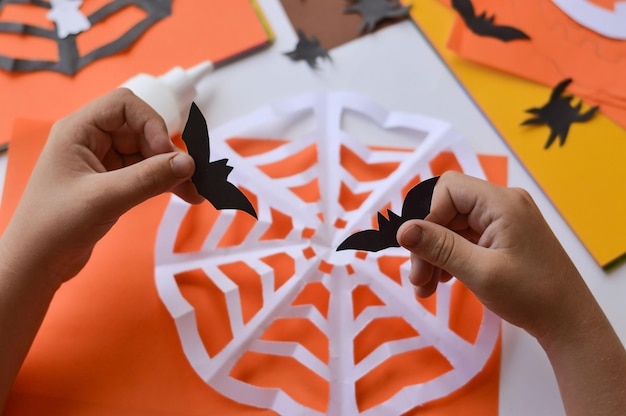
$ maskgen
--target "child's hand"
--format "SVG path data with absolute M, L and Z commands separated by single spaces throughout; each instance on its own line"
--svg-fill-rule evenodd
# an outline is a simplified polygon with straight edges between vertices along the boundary
M 55 123 L 12 220 L 3 238 L 4 254 L 17 264 L 25 261 L 45 268 L 45 274 L 61 283 L 75 275 L 86 263 L 95 244 L 127 210 L 151 197 L 170 190 L 190 202 L 203 201 L 189 180 L 194 170 L 193 159 L 185 153 L 176 151 L 170 140 L 163 120 L 151 107 L 126 89 L 119 89 L 89 104 L 73 114 Z
M 410 278 L 419 296 L 429 296 L 436 290 L 438 281 L 444 281 L 454 275 L 476 294 L 487 307 L 504 319 L 527 330 L 536 337 L 544 337 L 562 331 L 582 313 L 585 305 L 595 305 L 595 301 L 575 267 L 545 221 L 539 210 L 526 191 L 497 186 L 484 181 L 450 171 L 438 180 L 432 199 L 431 212 L 424 221 L 409 221 L 400 228 L 397 235 L 400 244 L 411 251 L 412 267 Z

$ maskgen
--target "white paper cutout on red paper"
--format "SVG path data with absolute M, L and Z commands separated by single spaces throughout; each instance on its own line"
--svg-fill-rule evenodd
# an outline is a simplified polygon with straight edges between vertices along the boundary
M 201 250 L 193 253 L 175 253 L 174 246 L 178 229 L 190 206 L 174 196 L 165 213 L 157 235 L 155 277 L 159 295 L 175 322 L 186 358 L 197 374 L 212 388 L 237 402 L 274 411 L 283 415 L 381 415 L 400 414 L 430 401 L 447 396 L 463 386 L 482 370 L 496 346 L 500 325 L 499 319 L 485 308 L 475 344 L 469 343 L 449 328 L 449 313 L 452 287 L 458 283 L 454 279 L 438 288 L 436 316 L 416 301 L 408 277 L 410 261 L 401 265 L 402 285 L 382 275 L 376 261 L 384 255 L 409 256 L 403 248 L 392 248 L 357 259 L 353 251 L 335 252 L 339 243 L 356 230 L 370 228 L 372 216 L 390 202 L 393 210 L 401 209 L 403 199 L 402 190 L 418 173 L 423 180 L 433 176 L 429 162 L 442 151 L 453 152 L 465 173 L 484 178 L 484 173 L 476 155 L 449 123 L 421 115 L 388 111 L 365 97 L 353 93 L 331 92 L 305 95 L 279 101 L 210 131 L 212 152 L 216 158 L 228 158 L 234 169 L 228 180 L 256 194 L 258 221 L 241 244 L 229 247 L 216 247 L 222 236 L 233 223 L 234 211 L 221 211 Z M 326 410 L 322 413 L 297 401 L 281 389 L 261 387 L 230 376 L 233 368 L 246 351 L 279 356 L 289 356 L 328 382 L 330 394 Z M 393 355 L 433 346 L 449 361 L 452 369 L 441 376 L 417 385 L 408 385 L 387 400 L 360 412 L 355 394 L 355 382 Z M 224 294 L 233 337 L 219 353 L 209 356 L 200 335 L 194 307 L 184 298 L 174 276 L 179 273 L 200 268 Z M 322 361 L 299 343 L 262 340 L 261 335 L 272 322 L 282 317 L 299 317 L 307 319 L 328 337 L 328 362 Z M 381 317 L 401 317 L 418 332 L 418 336 L 383 343 L 355 365 L 353 339 L 372 320 Z M 368 118 L 374 134 L 377 130 L 395 130 L 416 138 L 413 151 L 372 150 L 342 129 L 342 120 L 346 112 Z M 238 287 L 218 266 L 242 260 L 261 275 L 264 306 L 245 324 Z M 345 146 L 367 163 L 398 162 L 397 168 L 383 180 L 359 181 L 344 168 L 340 156 L 341 146 Z M 272 179 L 257 167 L 282 160 L 312 145 L 317 145 L 317 164 L 292 176 Z M 290 138 L 288 143 L 255 156 L 243 157 L 229 147 L 227 139 L 235 137 Z M 321 282 L 331 295 L 326 318 L 313 306 L 291 304 L 309 282 Z M 259 259 L 275 253 L 286 253 L 295 261 L 295 274 L 275 291 L 273 269 Z M 270 208 L 277 209 L 291 218 L 294 228 L 281 240 L 258 241 L 273 221 Z M 358 285 L 368 285 L 385 305 L 367 307 L 355 318 L 352 312 L 352 292 Z M 357 210 L 346 211 L 338 202 L 342 181 L 355 193 L 371 192 Z M 309 183 L 317 177 L 321 199 L 307 203 L 288 189 Z M 309 118 L 309 130 L 296 133 L 293 124 Z M 329 274 L 319 270 L 321 260 L 334 266 Z M 311 238 L 303 238 L 304 229 L 316 230 Z M 334 227 L 336 218 L 345 221 L 343 229 Z M 310 258 L 302 254 L 304 250 L 315 253 Z

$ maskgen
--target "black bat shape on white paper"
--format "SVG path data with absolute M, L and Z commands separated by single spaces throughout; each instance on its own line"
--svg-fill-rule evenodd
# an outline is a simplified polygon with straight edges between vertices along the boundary
M 210 162 L 210 142 L 206 120 L 196 104 L 192 102 L 188 119 L 182 134 L 182 138 L 186 145 L 188 151 L 195 163 L 195 171 L 192 177 L 192 181 L 200 194 L 205 198 L 218 210 L 227 209 L 237 209 L 245 212 L 257 218 L 256 211 L 246 196 L 234 185 L 226 180 L 233 168 L 227 165 L 228 158 Z
M 469 29 L 474 33 L 480 36 L 491 37 L 496 38 L 502 41 L 506 42 L 514 40 L 530 40 L 530 37 L 522 31 L 514 27 L 494 24 L 495 16 L 487 17 L 486 12 L 482 12 L 480 15 L 476 15 L 474 7 L 471 0 L 452 0 L 452 6 L 459 14 Z
M 338 246 L 337 251 L 353 249 L 376 252 L 389 247 L 400 247 L 396 237 L 397 232 L 401 225 L 405 222 L 412 219 L 424 219 L 430 211 L 431 200 L 435 185 L 439 177 L 437 176 L 419 183 L 409 191 L 404 199 L 401 216 L 399 216 L 391 210 L 387 210 L 388 215 L 388 219 L 382 214 L 378 212 L 378 230 L 373 229 L 356 232 L 347 238 Z

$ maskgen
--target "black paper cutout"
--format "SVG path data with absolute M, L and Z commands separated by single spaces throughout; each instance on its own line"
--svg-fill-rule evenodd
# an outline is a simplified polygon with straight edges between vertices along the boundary
M 521 123 L 523 125 L 537 125 L 546 124 L 550 129 L 550 134 L 546 143 L 543 149 L 548 149 L 558 136 L 560 146 L 564 146 L 571 124 L 575 122 L 584 122 L 590 120 L 598 110 L 599 106 L 594 106 L 584 113 L 580 113 L 582 106 L 582 100 L 575 106 L 570 105 L 574 97 L 570 95 L 562 96 L 566 88 L 572 81 L 571 77 L 560 82 L 552 91 L 549 101 L 543 107 L 526 109 L 526 112 L 535 115 L 535 116 L 526 120 Z
M 368 32 L 373 31 L 380 22 L 387 19 L 409 16 L 410 5 L 405 7 L 400 4 L 398 0 L 349 0 L 353 5 L 344 9 L 344 13 L 348 14 L 353 13 L 358 13 L 362 15 L 363 20 L 359 28 L 359 33 Z
M 494 23 L 495 15 L 487 17 L 486 12 L 482 12 L 480 15 L 476 15 L 474 7 L 471 0 L 452 0 L 452 7 L 457 11 L 468 28 L 476 35 L 496 38 L 504 42 L 515 40 L 530 40 L 530 37 L 522 31 L 514 27 L 509 26 L 497 25 Z
M 57 43 L 58 53 L 58 61 L 16 58 L 0 54 L 0 67 L 6 71 L 21 72 L 27 72 L 45 70 L 55 71 L 68 75 L 73 75 L 87 65 L 97 60 L 123 51 L 130 47 L 141 35 L 157 22 L 171 14 L 171 0 L 112 0 L 87 17 L 92 27 L 117 12 L 132 4 L 146 11 L 146 17 L 140 21 L 119 37 L 81 56 L 77 48 L 76 35 L 69 35 L 64 38 L 59 38 L 56 27 L 52 30 L 19 22 L 0 22 L 0 33 L 12 33 L 40 37 L 50 39 Z M 31 0 L 29 4 L 40 7 L 50 9 L 51 5 L 47 2 L 35 0 Z M 0 8 L 8 3 L 23 4 L 25 0 L 5 0 L 0 3 Z
M 298 29 L 297 31 L 298 37 L 298 42 L 295 49 L 292 51 L 284 54 L 294 61 L 305 60 L 312 69 L 317 69 L 317 58 L 322 58 L 331 60 L 330 56 L 325 48 L 322 47 L 316 36 L 312 35 L 310 40 L 302 30 Z
M 196 166 L 192 181 L 200 194 L 212 204 L 217 210 L 228 209 L 237 209 L 245 212 L 257 218 L 256 211 L 246 196 L 234 185 L 226 180 L 233 168 L 227 165 L 228 158 L 210 162 L 210 142 L 206 120 L 196 104 L 192 102 L 188 119 L 182 134 L 182 138 L 186 145 L 189 153 L 194 160 Z
M 389 209 L 387 211 L 388 219 L 379 212 L 377 217 L 379 228 L 378 230 L 373 229 L 356 232 L 347 238 L 338 246 L 337 251 L 350 249 L 376 252 L 389 247 L 400 247 L 396 237 L 397 232 L 401 225 L 405 222 L 412 219 L 424 219 L 430 211 L 431 200 L 435 185 L 439 177 L 437 176 L 420 183 L 413 187 L 407 194 L 404 200 L 402 210 L 402 215 L 399 216 Z

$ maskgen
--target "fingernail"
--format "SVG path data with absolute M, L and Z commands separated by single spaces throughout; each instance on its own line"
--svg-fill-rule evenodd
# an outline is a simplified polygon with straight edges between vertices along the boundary
M 405 230 L 401 237 L 403 247 L 404 246 L 410 247 L 418 245 L 420 243 L 422 236 L 422 230 L 419 226 L 413 225 Z
M 189 176 L 193 174 L 194 166 L 193 159 L 187 155 L 179 153 L 170 159 L 171 168 L 173 173 L 180 178 L 184 178 Z

